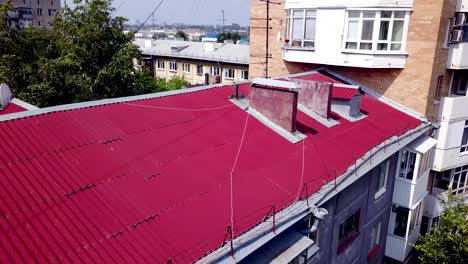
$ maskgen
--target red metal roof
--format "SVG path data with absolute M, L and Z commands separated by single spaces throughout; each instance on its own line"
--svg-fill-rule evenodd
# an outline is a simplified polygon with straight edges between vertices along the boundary
M 160 263 L 172 259 L 173 263 L 190 263 L 221 246 L 230 220 L 230 173 L 237 151 L 247 114 L 225 99 L 233 93 L 230 86 L 171 96 L 124 103 L 111 104 L 32 116 L 0 123 L 0 235 L 0 263 L 15 262 L 146 262 Z M 261 222 L 273 205 L 279 210 L 293 203 L 300 187 L 302 144 L 293 144 L 252 117 L 248 124 L 244 143 L 233 178 L 234 210 L 234 235 L 237 236 Z M 302 113 L 298 112 L 298 130 L 309 136 L 305 141 L 305 180 L 309 195 L 345 171 L 359 157 L 378 144 L 394 135 L 400 135 L 418 126 L 421 122 L 365 94 L 361 105 L 368 117 L 353 123 L 333 114 L 340 124 L 331 128 L 326 127 Z M 306 77 L 319 80 L 326 77 L 319 74 L 311 74 Z M 242 93 L 248 94 L 248 83 L 241 86 Z
M 15 104 L 12 102 L 11 102 L 2 110 L 0 110 L 0 115 L 4 115 L 14 113 L 26 111 L 28 110 L 20 106 Z
M 334 99 L 351 100 L 353 96 L 357 94 L 359 91 L 356 89 L 351 88 L 333 87 L 332 90 L 332 98 Z

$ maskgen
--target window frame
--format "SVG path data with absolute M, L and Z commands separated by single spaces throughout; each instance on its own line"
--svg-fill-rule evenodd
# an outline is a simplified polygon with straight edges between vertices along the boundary
M 452 79 L 451 83 L 450 92 L 453 95 L 461 96 L 465 96 L 468 95 L 468 77 L 467 77 L 462 73 L 468 74 L 468 70 L 455 70 L 452 75 Z M 465 83 L 464 90 L 460 88 L 463 87 L 463 82 Z
M 226 68 L 224 71 L 224 78 L 227 79 L 235 79 L 235 69 L 230 68 Z M 228 73 L 232 73 L 232 75 L 231 75 Z
M 316 33 L 317 25 L 317 9 L 309 8 L 292 8 L 290 9 L 286 9 L 286 19 L 285 42 L 285 46 L 289 48 L 295 48 L 311 50 L 315 50 Z M 294 19 L 302 19 L 301 39 L 293 39 L 293 23 Z M 315 21 L 315 26 L 313 39 L 307 39 L 305 35 L 306 35 L 306 21 L 309 19 Z M 294 16 L 294 11 L 302 11 L 302 16 Z M 313 11 L 313 15 L 307 15 L 307 11 Z M 293 43 L 301 42 L 299 46 L 294 46 Z M 305 43 L 311 43 L 311 46 L 305 46 Z
M 202 76 L 203 76 L 204 71 L 203 66 L 204 65 L 197 65 L 197 75 Z M 201 72 L 200 70 L 201 68 Z
M 339 254 L 341 253 L 357 238 L 360 233 L 360 226 L 361 210 L 359 207 L 359 209 L 349 216 L 339 225 L 338 230 L 338 240 L 337 253 Z M 352 225 L 352 228 L 344 231 L 344 234 L 342 234 L 342 229 L 346 229 L 348 225 Z
M 342 46 L 342 52 L 347 53 L 377 54 L 406 54 L 406 47 L 409 23 L 410 11 L 406 9 L 391 9 L 359 8 L 346 9 Z M 362 41 L 362 25 L 364 20 L 368 21 L 372 20 L 374 21 L 372 35 L 372 39 L 363 41 L 366 43 L 371 43 L 372 46 L 370 50 L 364 49 L 359 49 Z M 357 33 L 358 39 L 348 39 L 348 33 L 350 17 L 349 16 L 350 11 L 359 11 L 359 18 L 351 18 L 351 20 L 358 21 L 358 31 Z M 394 21 L 403 21 L 402 37 L 401 41 L 392 41 Z M 389 21 L 389 26 L 386 40 L 379 40 L 381 22 L 385 21 Z M 375 12 L 374 18 L 364 18 L 364 12 Z M 392 12 L 391 17 L 389 18 L 382 18 L 381 14 L 386 11 Z M 347 48 L 346 45 L 349 42 L 356 42 L 356 48 Z M 387 44 L 387 50 L 378 50 L 378 44 Z M 400 44 L 402 47 L 398 50 L 392 50 L 391 48 L 392 44 Z M 395 18 L 395 12 L 403 12 L 405 15 L 401 18 Z
M 221 76 L 221 71 L 220 67 L 212 66 L 210 68 L 210 76 Z
M 467 155 L 468 153 L 468 120 L 466 120 L 463 129 L 462 134 L 462 138 L 460 148 L 460 155 Z M 465 135 L 466 133 L 466 137 Z
M 191 65 L 188 63 L 183 63 L 182 66 L 182 71 L 185 73 L 190 73 L 191 71 Z
M 371 232 L 370 247 L 369 246 L 368 256 L 372 255 L 374 253 L 375 255 L 376 251 L 380 248 L 380 243 L 382 227 L 382 221 L 380 221 L 372 228 Z
M 156 65 L 157 65 L 157 69 L 160 70 L 165 70 L 165 61 L 161 60 L 157 60 Z
M 453 169 L 453 173 L 450 182 L 449 187 L 452 191 L 454 195 L 457 195 L 462 194 L 468 192 L 468 165 L 463 166 L 459 167 Z M 457 177 L 456 186 L 456 188 L 454 188 L 454 184 Z M 463 180 L 461 179 L 464 178 Z
M 242 70 L 241 73 L 241 78 L 244 80 L 248 80 L 249 76 L 249 71 L 247 70 Z
M 387 188 L 388 177 L 390 168 L 390 160 L 387 160 L 380 164 L 379 169 L 379 175 L 378 179 L 379 179 L 376 192 L 374 197 L 377 199 L 379 198 L 386 192 Z M 383 176 L 382 174 L 382 167 L 384 170 Z M 382 175 L 383 177 L 383 183 L 382 180 Z M 382 185 L 381 183 L 382 181 Z
M 172 72 L 177 72 L 178 70 L 178 63 L 174 61 L 170 61 L 169 64 L 169 71 Z
M 398 167 L 399 165 L 398 178 L 400 179 L 412 182 L 416 179 L 415 175 L 417 164 L 418 157 L 418 153 L 415 152 L 409 149 L 403 149 L 399 158 L 399 162 Z M 408 169 L 410 165 L 410 158 L 411 158 L 414 157 L 414 161 L 413 168 L 409 170 Z M 408 153 L 407 160 L 403 161 L 403 157 L 405 152 Z M 405 163 L 404 170 L 402 167 L 402 162 L 406 162 Z M 411 179 L 407 178 L 408 174 L 411 173 Z M 404 172 L 405 177 L 401 177 Z

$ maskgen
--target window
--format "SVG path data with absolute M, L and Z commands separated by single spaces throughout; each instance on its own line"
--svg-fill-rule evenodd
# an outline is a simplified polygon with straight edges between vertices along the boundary
M 394 227 L 393 234 L 400 237 L 405 237 L 408 224 L 409 213 L 409 209 L 404 207 L 393 205 L 392 207 L 392 211 L 395 215 L 395 223 Z
M 441 88 L 442 90 L 444 76 L 442 75 L 441 75 L 437 77 L 436 89 L 435 91 L 434 100 L 438 102 L 439 101 L 441 97 L 440 92 L 441 94 Z
M 54 5 L 54 1 L 52 0 L 50 1 L 51 5 Z
M 48 12 L 49 16 L 55 16 L 56 12 L 56 10 L 54 9 L 49 9 Z
M 339 242 L 338 249 L 337 248 L 338 253 L 343 251 L 357 236 L 359 233 L 360 213 L 360 209 L 359 209 L 352 215 L 343 222 L 339 227 L 339 233 L 338 238 Z
M 468 42 L 468 14 L 466 11 L 465 13 L 461 12 L 457 12 L 455 16 L 454 23 L 453 27 L 452 28 L 450 36 L 450 44 L 454 44 L 462 42 Z
M 432 162 L 435 154 L 435 150 L 436 149 L 432 148 L 430 150 L 423 154 L 421 154 L 421 158 L 419 168 L 418 177 L 422 176 L 425 173 L 430 169 L 432 168 Z
M 191 69 L 190 71 L 190 64 L 186 63 L 184 63 L 183 66 L 183 72 L 190 73 Z
M 160 69 L 165 69 L 165 62 L 161 60 L 158 60 L 157 63 L 157 68 Z
M 306 9 L 291 9 L 286 11 L 286 35 L 287 45 L 292 47 L 313 48 L 315 47 L 316 17 L 316 10 Z
M 452 88 L 452 93 L 456 95 L 460 95 L 464 96 L 467 95 L 468 85 L 468 70 L 456 70 L 453 75 Z
M 225 70 L 225 74 L 224 74 L 226 79 L 234 79 L 235 77 L 235 70 L 233 69 L 227 69 Z
M 452 181 L 451 188 L 454 195 L 462 194 L 468 191 L 467 179 L 468 179 L 467 175 L 468 173 L 468 166 L 462 166 L 464 167 L 459 167 L 455 169 L 454 170 L 453 180 Z
M 203 75 L 203 65 L 197 65 L 197 75 Z
M 245 80 L 248 80 L 249 78 L 249 71 L 244 70 L 242 71 L 241 72 L 241 78 Z
M 40 5 L 40 0 L 37 0 L 37 4 Z
M 464 122 L 466 123 L 465 124 L 463 132 L 461 146 L 460 153 L 467 153 L 468 151 L 468 120 Z
M 416 153 L 405 150 L 404 149 L 401 155 L 400 168 L 400 172 L 399 177 L 409 180 L 413 179 L 415 163 L 416 161 Z
M 178 69 L 177 62 L 169 62 L 169 70 L 172 71 L 177 71 Z
M 215 76 L 220 76 L 220 68 L 218 67 L 210 67 L 210 75 Z
M 379 246 L 380 242 L 381 226 L 382 226 L 381 222 L 377 222 L 379 223 L 373 227 L 371 233 L 369 249 L 368 254 L 370 254 Z
M 404 50 L 404 37 L 405 27 L 407 23 L 407 11 L 371 11 L 351 10 L 347 12 L 347 16 L 345 49 L 349 50 L 382 51 L 400 52 Z
M 378 174 L 379 172 L 378 179 L 378 183 L 375 195 L 375 199 L 379 198 L 381 196 L 385 193 L 387 185 L 388 174 L 389 174 L 390 161 L 385 161 L 387 162 L 383 162 L 378 168 Z
M 37 15 L 42 15 L 42 8 L 38 8 L 37 11 Z

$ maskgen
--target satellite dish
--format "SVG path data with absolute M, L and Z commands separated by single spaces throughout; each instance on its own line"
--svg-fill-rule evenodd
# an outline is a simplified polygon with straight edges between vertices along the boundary
M 13 98 L 11 90 L 7 84 L 3 83 L 1 84 L 0 85 L 0 110 L 2 110 L 10 103 Z

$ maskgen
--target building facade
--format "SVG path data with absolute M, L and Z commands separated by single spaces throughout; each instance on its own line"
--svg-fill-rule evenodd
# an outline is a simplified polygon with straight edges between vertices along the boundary
M 397 178 L 386 247 L 386 256 L 399 261 L 404 261 L 410 256 L 411 244 L 417 241 L 417 233 L 426 233 L 431 226 L 437 225 L 443 207 L 438 199 L 445 197 L 449 189 L 455 194 L 467 197 L 468 149 L 468 43 L 468 0 L 437 0 L 433 1 L 413 0 L 396 1 L 386 0 L 351 0 L 329 1 L 283 0 L 275 2 L 251 1 L 251 41 L 250 68 L 252 77 L 265 77 L 278 76 L 324 67 L 338 74 L 340 78 L 362 87 L 369 87 L 380 95 L 424 115 L 439 128 L 431 132 L 438 140 L 436 149 L 430 151 L 422 147 L 423 152 L 413 148 L 407 149 L 400 162 L 402 172 Z M 401 214 L 412 220 L 405 231 L 396 231 L 392 225 L 394 219 L 401 219 Z M 414 167 L 427 166 L 427 170 L 415 172 Z M 403 165 L 409 162 L 414 165 Z
M 14 27 L 22 28 L 29 27 L 37 27 L 50 28 L 50 22 L 54 17 L 57 12 L 61 6 L 61 0 L 13 0 L 12 4 L 15 9 L 9 12 L 9 18 L 8 22 L 9 26 Z M 4 0 L 0 1 L 0 2 L 4 2 Z
M 142 67 L 153 72 L 155 77 L 169 80 L 176 76 L 183 78 L 192 85 L 197 85 L 218 83 L 229 84 L 237 82 L 245 81 L 249 79 L 249 67 L 248 62 L 249 47 L 245 45 L 192 42 L 168 40 L 146 40 L 138 39 L 134 42 L 140 47 L 143 57 L 139 63 Z

